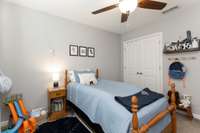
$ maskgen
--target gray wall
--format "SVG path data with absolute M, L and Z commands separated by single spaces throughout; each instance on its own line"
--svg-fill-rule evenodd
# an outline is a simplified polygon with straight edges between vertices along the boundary
M 193 36 L 198 36 L 200 39 L 200 19 L 199 14 L 200 10 L 199 5 L 195 5 L 197 6 L 189 7 L 186 9 L 181 8 L 178 10 L 165 15 L 163 17 L 156 21 L 151 24 L 145 25 L 143 27 L 139 27 L 133 31 L 122 36 L 122 41 L 127 40 L 141 36 L 150 34 L 158 32 L 163 32 L 164 36 L 164 40 L 165 44 L 167 42 L 176 41 L 179 39 L 184 39 L 186 36 L 186 31 L 191 29 Z M 200 52 L 196 52 L 192 53 L 177 54 L 169 55 L 163 55 L 164 61 L 164 85 L 166 90 L 168 88 L 167 84 L 168 78 L 167 80 L 168 74 L 168 68 L 171 61 L 168 60 L 169 57 L 195 57 L 198 59 L 194 60 L 184 60 L 182 61 L 185 65 L 187 67 L 188 71 L 186 78 L 186 89 L 183 89 L 183 87 L 182 82 L 176 81 L 177 87 L 177 89 L 182 93 L 192 95 L 192 102 L 193 112 L 200 115 L 200 100 L 199 93 L 200 95 L 199 85 L 200 73 L 199 69 L 200 65 Z
M 51 80 L 51 74 L 48 69 L 54 64 L 59 64 L 62 71 L 62 79 L 63 81 L 64 69 L 68 68 L 68 69 L 101 68 L 101 77 L 106 78 L 104 79 L 120 80 L 121 61 L 120 36 L 116 34 L 107 32 L 84 25 L 79 24 L 71 21 L 29 9 L 0 1 L 0 63 L 0 67 L 13 81 L 13 87 L 11 93 L 23 93 L 25 104 L 29 110 L 33 108 L 47 106 L 47 87 Z M 68 45 L 73 43 L 85 46 L 96 47 L 96 58 L 74 57 L 68 56 Z M 49 53 L 50 48 L 55 50 L 55 56 Z

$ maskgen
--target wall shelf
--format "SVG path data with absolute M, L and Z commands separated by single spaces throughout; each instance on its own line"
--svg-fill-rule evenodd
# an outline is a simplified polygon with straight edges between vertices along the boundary
M 180 53 L 191 52 L 200 51 L 200 48 L 194 48 L 194 49 L 180 50 L 174 51 L 170 51 L 164 50 L 163 53 L 166 54 L 173 54 Z

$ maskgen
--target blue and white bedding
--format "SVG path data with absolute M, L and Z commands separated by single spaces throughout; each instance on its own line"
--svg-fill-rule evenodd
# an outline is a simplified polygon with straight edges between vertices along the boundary
M 79 83 L 73 82 L 69 84 L 67 89 L 68 91 L 68 100 L 74 104 L 80 109 L 89 117 L 92 122 L 101 125 L 105 133 L 129 133 L 131 130 L 131 126 L 132 114 L 122 106 L 122 105 L 115 101 L 114 96 L 126 96 L 137 93 L 143 89 L 138 88 L 135 86 L 120 82 L 116 82 L 107 80 L 99 80 L 95 86 L 83 85 Z M 160 112 L 166 109 L 168 103 L 166 98 L 162 98 L 143 108 L 138 112 L 139 125 L 140 127 L 142 123 L 146 123 Z M 170 115 L 168 115 L 157 124 L 149 130 L 149 133 L 159 133 L 169 124 L 171 120 Z

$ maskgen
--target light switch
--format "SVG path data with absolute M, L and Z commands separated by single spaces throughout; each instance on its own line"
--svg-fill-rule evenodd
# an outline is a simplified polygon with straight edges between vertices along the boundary
M 55 49 L 51 49 L 50 48 L 49 53 L 51 56 L 55 56 Z

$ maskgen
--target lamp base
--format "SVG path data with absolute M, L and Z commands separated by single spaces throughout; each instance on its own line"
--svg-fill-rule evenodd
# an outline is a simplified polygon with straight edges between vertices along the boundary
M 53 85 L 54 88 L 58 88 L 59 86 L 59 82 L 54 82 Z

